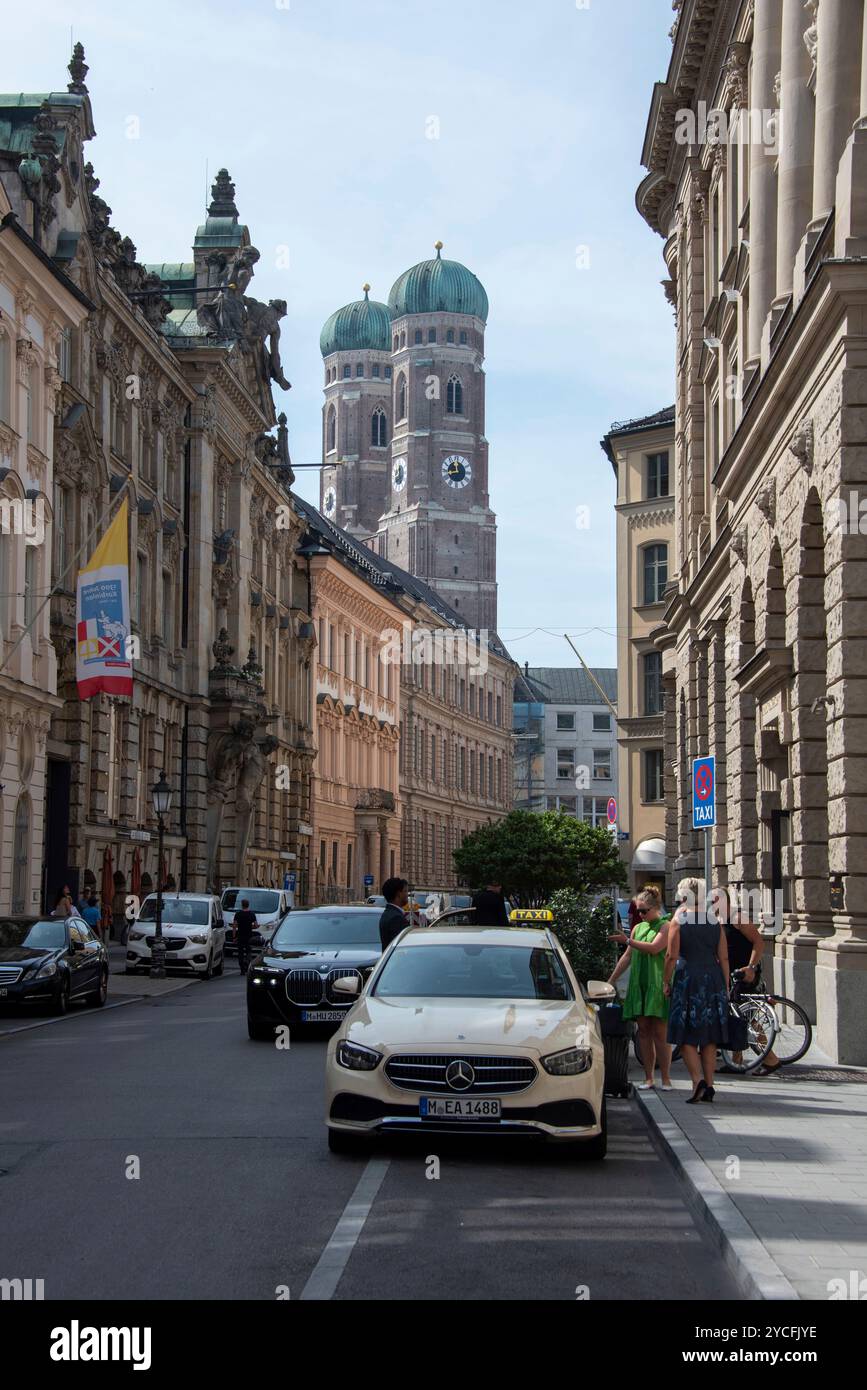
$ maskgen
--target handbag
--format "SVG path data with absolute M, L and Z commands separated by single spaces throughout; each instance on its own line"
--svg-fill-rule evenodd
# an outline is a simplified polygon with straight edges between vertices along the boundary
M 727 1047 L 734 1052 L 743 1052 L 748 1046 L 749 1036 L 748 1021 L 729 1000 L 728 1006 L 727 1029 L 728 1038 Z

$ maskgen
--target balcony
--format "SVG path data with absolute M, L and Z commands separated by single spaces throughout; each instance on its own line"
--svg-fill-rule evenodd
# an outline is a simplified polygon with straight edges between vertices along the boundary
M 394 793 L 386 789 L 376 788 L 370 788 L 361 793 L 355 807 L 356 810 L 378 811 L 392 813 L 396 810 Z

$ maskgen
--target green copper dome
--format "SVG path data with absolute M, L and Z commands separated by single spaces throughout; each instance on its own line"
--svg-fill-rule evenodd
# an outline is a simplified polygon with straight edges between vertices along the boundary
M 391 314 L 386 304 L 369 300 L 369 285 L 364 285 L 364 299 L 344 306 L 331 315 L 324 325 L 320 337 L 320 347 L 323 358 L 337 351 L 353 351 L 359 349 L 372 349 L 382 351 L 391 351 Z
M 419 263 L 402 274 L 395 283 L 389 295 L 389 308 L 394 318 L 409 314 L 424 314 L 434 312 L 444 312 L 472 315 L 486 322 L 489 308 L 487 295 L 482 285 L 475 275 L 459 262 L 441 259 L 442 242 L 436 244 L 437 258 Z

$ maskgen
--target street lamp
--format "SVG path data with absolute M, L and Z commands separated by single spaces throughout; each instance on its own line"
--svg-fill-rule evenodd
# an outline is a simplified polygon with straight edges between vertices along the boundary
M 162 770 L 159 782 L 152 787 L 153 804 L 158 823 L 158 853 L 157 876 L 156 923 L 155 936 L 152 951 L 151 978 L 166 978 L 165 962 L 166 950 L 162 929 L 162 878 L 164 819 L 170 809 L 172 797 L 172 791 Z

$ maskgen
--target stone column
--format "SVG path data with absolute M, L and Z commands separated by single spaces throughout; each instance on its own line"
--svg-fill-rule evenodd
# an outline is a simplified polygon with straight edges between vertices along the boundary
M 853 43 L 860 42 L 860 91 L 858 95 L 859 116 L 848 139 L 838 167 L 835 194 L 835 256 L 843 258 L 867 255 L 867 5 L 864 5 L 860 36 L 856 41 L 853 30 Z
M 838 167 L 848 138 L 859 112 L 863 31 L 863 0 L 820 0 L 817 19 L 816 83 L 813 197 L 813 224 L 823 222 L 834 208 Z
M 809 87 L 811 61 L 803 38 L 804 12 L 802 0 L 783 0 L 781 59 L 781 111 L 778 123 L 779 140 L 777 245 L 776 260 L 776 293 L 779 300 L 785 299 L 792 291 L 796 256 L 812 213 L 812 168 L 814 137 L 814 102 Z
M 756 0 L 755 8 L 749 121 L 750 125 L 750 287 L 748 337 L 748 357 L 752 362 L 760 358 L 764 325 L 776 291 L 777 191 L 774 146 L 768 143 L 767 120 L 776 108 L 775 78 L 780 69 L 781 15 L 779 0 Z

